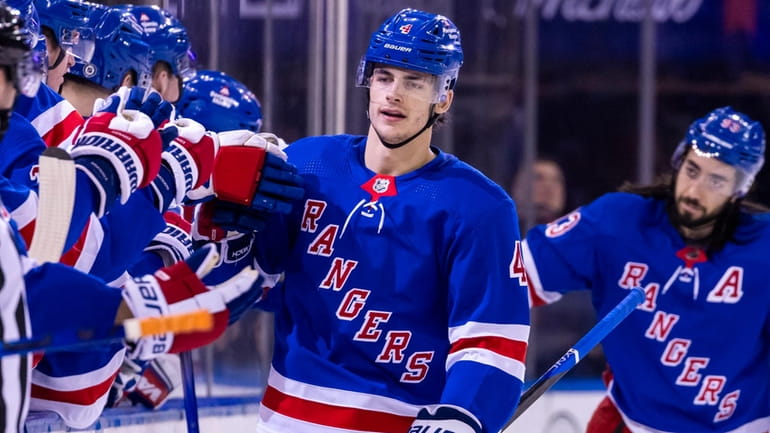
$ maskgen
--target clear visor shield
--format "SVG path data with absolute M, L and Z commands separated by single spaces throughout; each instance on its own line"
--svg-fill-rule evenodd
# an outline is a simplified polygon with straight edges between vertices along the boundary
M 85 63 L 90 63 L 94 54 L 95 46 L 95 35 L 92 29 L 84 28 L 62 28 L 58 38 L 60 46 L 75 57 Z
M 23 57 L 21 61 L 18 63 L 15 77 L 17 90 L 23 95 L 29 97 L 34 97 L 37 93 L 41 83 L 44 80 L 46 67 L 42 57 L 39 53 L 31 52 L 27 56 Z
M 191 79 L 195 76 L 196 70 L 195 66 L 196 60 L 196 56 L 192 50 L 189 50 L 182 55 L 180 55 L 176 60 L 176 69 L 178 72 L 179 77 L 183 80 Z
M 731 166 L 720 161 L 721 164 L 715 169 L 705 169 L 701 167 L 695 167 L 684 161 L 680 170 L 680 176 L 684 177 L 688 183 L 695 184 L 701 189 L 723 197 L 743 196 L 747 193 L 754 181 L 754 177 L 738 166 Z M 706 158 L 712 158 L 718 160 L 718 155 L 699 149 L 696 145 L 692 145 L 691 149 L 694 155 Z
M 413 99 L 433 104 L 445 101 L 448 87 L 448 77 L 432 75 L 426 73 L 376 64 L 371 67 L 367 67 L 368 62 L 362 61 L 358 71 L 357 83 L 358 87 L 369 87 L 370 101 L 379 104 L 384 104 L 391 98 Z

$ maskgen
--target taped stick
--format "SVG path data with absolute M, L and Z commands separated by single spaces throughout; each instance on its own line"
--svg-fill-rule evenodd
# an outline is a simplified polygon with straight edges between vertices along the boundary
M 210 331 L 214 325 L 213 315 L 204 308 L 190 313 L 138 319 L 138 318 L 127 319 L 121 326 L 116 327 L 108 337 L 100 338 L 92 338 L 94 331 L 65 331 L 39 338 L 34 338 L 0 343 L 0 357 L 17 354 L 25 354 L 31 352 L 53 352 L 71 350 L 78 350 L 125 341 L 133 342 L 145 336 L 169 333 L 179 334 L 184 333 Z
M 38 178 L 39 185 L 38 196 L 38 207 L 33 236 L 29 250 L 29 256 L 41 262 L 58 262 L 63 252 L 72 217 L 74 207 L 76 182 L 75 165 L 68 152 L 60 148 L 54 147 L 49 147 L 40 155 Z
M 625 298 L 608 313 L 576 343 L 522 394 L 515 412 L 502 429 L 506 429 L 541 396 L 568 372 L 589 352 L 597 345 L 631 313 L 645 298 L 645 293 L 640 287 L 634 287 Z

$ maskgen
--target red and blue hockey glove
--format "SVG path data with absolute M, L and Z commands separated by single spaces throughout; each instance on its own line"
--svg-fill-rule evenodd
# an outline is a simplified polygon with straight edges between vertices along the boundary
M 208 287 L 200 280 L 209 273 L 218 260 L 218 255 L 213 245 L 204 245 L 184 262 L 161 269 L 154 274 L 132 279 L 124 285 L 122 293 L 127 306 L 136 318 L 153 317 L 186 313 L 206 309 L 214 315 L 214 327 L 211 331 L 190 333 L 176 335 L 172 333 L 143 337 L 128 348 L 128 356 L 133 359 L 147 360 L 164 353 L 179 353 L 209 344 L 221 335 L 227 326 L 231 309 L 240 311 L 242 302 L 251 305 L 254 301 L 254 291 L 262 292 L 262 287 L 258 272 L 251 268 L 246 268 L 230 279 L 215 286 Z
M 407 433 L 439 432 L 446 433 L 482 433 L 482 428 L 480 423 L 474 416 L 464 409 L 456 406 L 444 405 L 435 405 L 422 408 Z
M 280 148 L 282 141 L 271 134 L 255 134 L 249 131 L 230 131 L 219 134 L 220 148 L 217 154 L 212 175 L 212 186 L 217 198 L 213 221 L 224 229 L 250 233 L 264 228 L 266 218 L 272 213 L 289 214 L 295 202 L 304 195 L 303 178 L 297 174 L 296 167 L 287 162 L 287 156 Z
M 172 131 L 175 136 L 168 147 L 162 154 L 163 165 L 168 168 L 173 180 L 166 180 L 166 176 L 159 177 L 152 183 L 157 195 L 165 200 L 166 195 L 173 197 L 178 205 L 182 205 L 188 192 L 203 185 L 210 180 L 214 162 L 214 158 L 218 148 L 218 140 L 215 133 L 209 132 L 199 123 L 193 120 L 184 118 L 179 118 L 165 124 L 161 131 L 162 136 Z M 173 187 L 173 192 L 168 188 Z M 168 193 L 163 192 L 168 189 Z
M 170 211 L 163 213 L 166 221 L 166 227 L 154 237 L 150 244 L 143 250 L 155 252 L 163 262 L 164 266 L 169 266 L 189 258 L 193 251 L 191 232 L 191 224 L 180 215 Z
M 149 361 L 135 361 L 126 358 L 110 390 L 107 407 L 133 406 L 140 404 L 149 409 L 158 409 L 167 401 L 172 391 L 181 385 L 181 366 L 177 355 L 161 355 Z
M 148 116 L 136 110 L 122 110 L 118 114 L 106 112 L 96 114 L 87 120 L 81 128 L 71 153 L 78 169 L 82 170 L 92 182 L 97 193 L 98 199 L 96 212 L 98 216 L 104 215 L 118 197 L 122 203 L 126 202 L 131 194 L 137 189 L 146 186 L 159 173 L 162 145 L 161 137 Z

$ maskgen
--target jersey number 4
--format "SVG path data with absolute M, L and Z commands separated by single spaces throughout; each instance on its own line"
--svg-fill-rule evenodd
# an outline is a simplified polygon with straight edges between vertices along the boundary
M 528 278 L 521 254 L 521 241 L 515 241 L 515 245 L 513 257 L 509 267 L 509 272 L 510 278 L 514 278 L 518 279 L 520 285 L 527 287 L 528 285 Z

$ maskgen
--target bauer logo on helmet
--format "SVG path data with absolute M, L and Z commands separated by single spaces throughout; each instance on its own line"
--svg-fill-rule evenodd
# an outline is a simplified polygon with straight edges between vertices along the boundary
M 153 20 L 145 13 L 140 13 L 139 20 L 140 24 L 146 33 L 150 34 L 154 33 L 158 30 L 159 26 L 158 22 Z
M 217 92 L 211 90 L 209 94 L 212 103 L 217 105 L 228 109 L 238 107 L 239 103 L 234 98 L 230 97 L 230 92 L 228 87 L 224 86 Z

